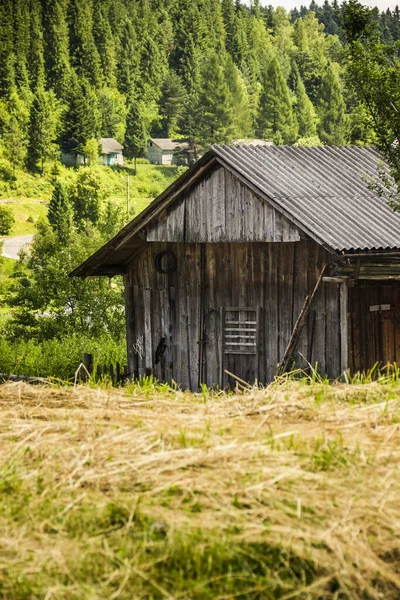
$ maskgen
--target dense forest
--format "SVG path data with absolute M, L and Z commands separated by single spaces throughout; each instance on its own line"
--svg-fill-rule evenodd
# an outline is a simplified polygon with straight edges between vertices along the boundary
M 341 27 L 342 9 L 335 0 L 320 7 L 314 3 L 288 13 L 281 8 L 263 7 L 255 0 L 250 7 L 232 0 L 2 0 L 0 7 L 0 131 L 4 157 L 15 167 L 25 165 L 33 171 L 60 152 L 91 154 L 93 141 L 101 136 L 115 137 L 125 145 L 127 156 L 141 156 L 147 135 L 184 137 L 200 145 L 255 137 L 287 144 L 336 144 L 369 142 L 371 138 L 361 107 L 346 84 Z M 397 9 L 375 14 L 382 40 L 390 44 L 400 38 L 400 15 Z

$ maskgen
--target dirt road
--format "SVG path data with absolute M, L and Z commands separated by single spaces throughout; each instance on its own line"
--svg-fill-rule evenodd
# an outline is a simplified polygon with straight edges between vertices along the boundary
M 29 245 L 32 242 L 34 235 L 30 234 L 31 235 L 15 236 L 4 238 L 3 237 L 2 256 L 16 260 L 19 258 L 19 253 L 22 248 Z

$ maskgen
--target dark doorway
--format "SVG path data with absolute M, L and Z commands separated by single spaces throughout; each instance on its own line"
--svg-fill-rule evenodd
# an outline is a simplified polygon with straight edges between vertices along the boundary
M 400 282 L 379 282 L 359 282 L 354 286 L 349 288 L 350 344 L 351 371 L 356 372 L 362 372 L 372 368 L 378 362 L 381 368 L 390 363 L 400 362 Z

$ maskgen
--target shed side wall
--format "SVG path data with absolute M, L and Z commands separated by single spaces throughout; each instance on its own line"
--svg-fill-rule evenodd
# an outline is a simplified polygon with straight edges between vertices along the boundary
M 221 357 L 219 307 L 236 306 L 260 308 L 260 335 L 259 378 L 262 383 L 272 380 L 289 341 L 296 320 L 306 297 L 313 289 L 323 266 L 329 259 L 327 252 L 312 241 L 284 243 L 259 243 L 183 244 L 151 243 L 130 265 L 126 279 L 129 283 L 132 302 L 127 302 L 128 320 L 128 352 L 131 372 L 137 376 L 152 372 L 159 380 L 173 382 L 196 390 L 201 382 L 211 386 L 219 383 Z M 297 345 L 296 358 L 298 367 L 318 362 L 320 371 L 336 378 L 341 372 L 340 305 L 340 283 L 323 283 L 312 306 L 306 326 Z M 255 360 L 246 356 L 229 357 L 228 369 L 247 381 L 254 381 L 256 375 Z M 158 273 L 154 266 L 154 256 L 165 248 L 176 252 L 178 271 L 167 275 Z M 164 351 L 156 364 L 156 352 L 164 346 Z

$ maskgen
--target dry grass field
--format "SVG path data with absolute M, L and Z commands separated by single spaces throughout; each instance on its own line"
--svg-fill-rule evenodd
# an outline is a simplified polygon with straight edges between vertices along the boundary
M 132 387 L 125 390 L 30 386 L 20 383 L 0 385 L 0 598 L 9 600 L 32 599 L 234 599 L 400 599 L 400 386 L 374 383 L 363 385 L 307 385 L 288 383 L 237 395 L 194 395 L 155 387 L 144 390 Z

